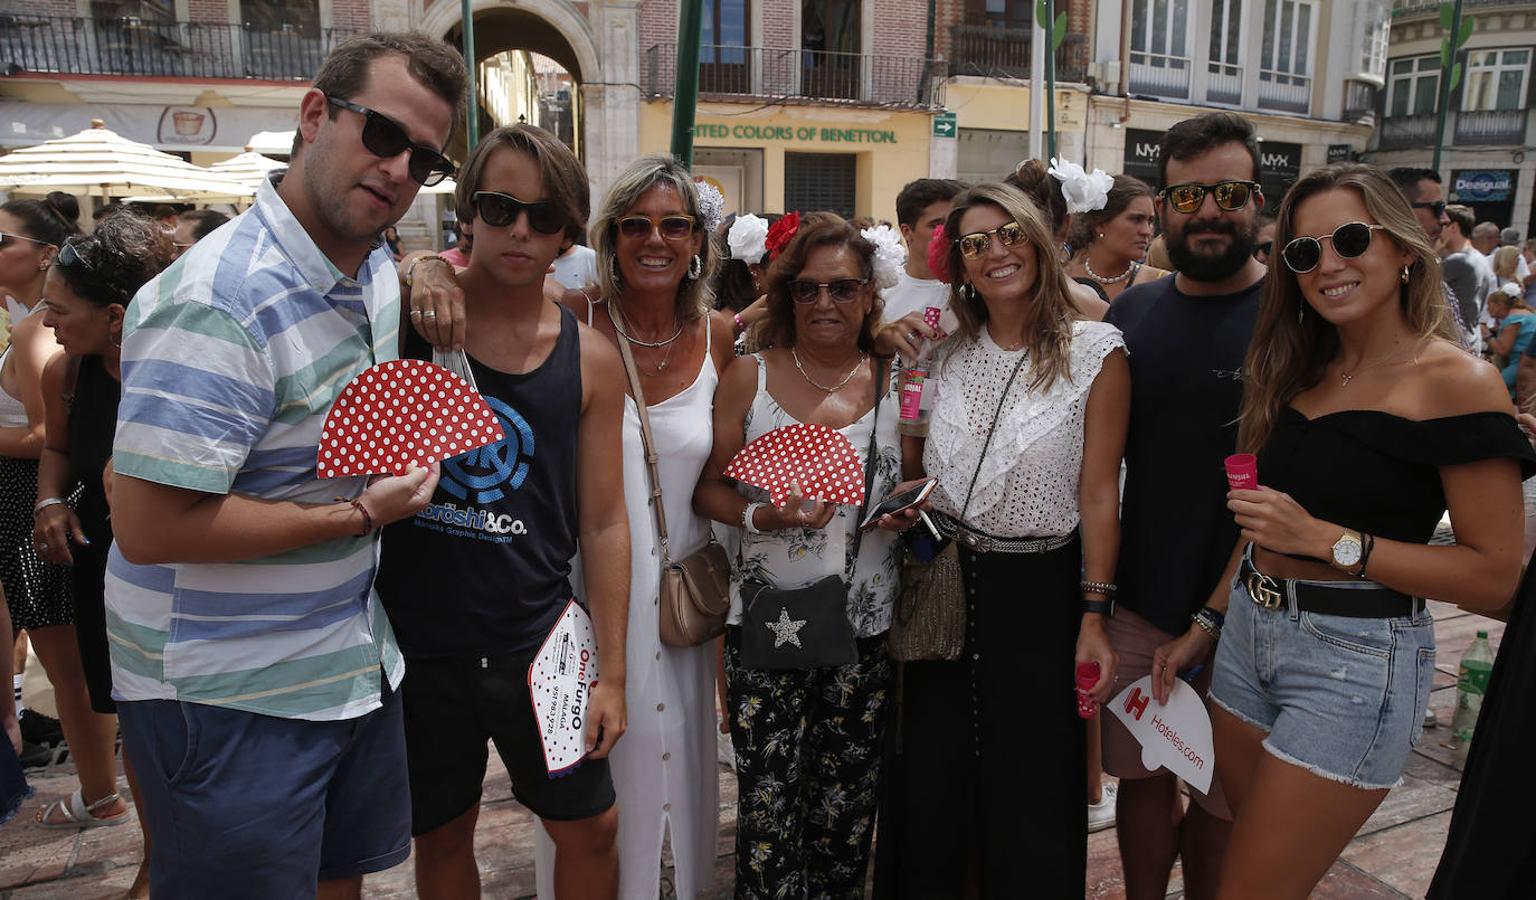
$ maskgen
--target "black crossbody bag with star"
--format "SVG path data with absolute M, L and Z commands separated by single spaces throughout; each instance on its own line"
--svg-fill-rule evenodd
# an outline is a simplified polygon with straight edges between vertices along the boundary
M 742 611 L 740 654 L 741 664 L 748 668 L 770 670 L 804 669 L 854 664 L 859 657 L 855 633 L 846 611 L 850 581 L 859 556 L 863 529 L 855 528 L 854 544 L 844 574 L 827 576 L 809 585 L 790 589 L 777 588 L 757 579 L 745 579 L 741 585 Z M 875 397 L 869 446 L 865 462 L 865 499 L 854 522 L 862 522 L 868 506 L 877 451 L 879 412 L 884 397 L 881 392 L 883 364 L 877 363 L 874 382 Z

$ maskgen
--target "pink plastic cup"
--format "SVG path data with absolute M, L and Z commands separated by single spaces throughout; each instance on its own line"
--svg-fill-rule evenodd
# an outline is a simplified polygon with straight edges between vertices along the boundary
M 1225 458 L 1225 465 L 1229 488 L 1233 490 L 1254 490 L 1258 488 L 1256 455 L 1251 454 L 1235 454 Z
M 1079 664 L 1076 668 L 1075 678 L 1076 686 L 1077 708 L 1079 716 L 1085 719 L 1093 718 L 1097 714 L 1098 706 L 1097 702 L 1092 699 L 1088 693 L 1099 681 L 1101 669 L 1097 661 L 1090 661 Z

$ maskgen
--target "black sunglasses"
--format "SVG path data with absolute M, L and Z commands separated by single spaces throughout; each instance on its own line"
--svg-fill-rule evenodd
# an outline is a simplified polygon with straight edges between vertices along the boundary
M 833 301 L 840 304 L 846 304 L 859 298 L 861 289 L 868 284 L 868 279 L 843 278 L 826 283 L 820 283 L 807 279 L 797 279 L 789 283 L 789 293 L 794 302 L 800 304 L 811 304 L 818 300 L 821 290 L 825 289 Z
M 521 214 L 526 212 L 531 229 L 543 234 L 552 235 L 561 232 L 566 226 L 566 217 L 549 201 L 526 202 L 507 194 L 491 191 L 477 191 L 472 197 L 478 217 L 486 224 L 493 227 L 507 227 L 513 225 Z
M 409 150 L 408 171 L 411 178 L 422 186 L 433 186 L 454 173 L 456 167 L 436 149 L 412 141 L 407 132 L 400 124 L 376 111 L 340 98 L 327 96 L 328 102 L 334 106 L 362 115 L 365 121 L 361 133 L 362 142 L 367 152 L 384 159 L 389 159 Z
M 0 246 L 4 246 L 6 243 L 21 240 L 44 246 L 57 246 L 49 242 L 40 240 L 16 233 L 4 232 L 0 232 Z
M 1386 226 L 1357 222 L 1342 224 L 1330 235 L 1325 235 L 1320 238 L 1307 236 L 1295 238 L 1284 247 L 1282 256 L 1287 266 L 1296 274 L 1309 273 L 1319 265 L 1322 255 L 1321 240 L 1331 240 L 1335 253 L 1341 258 L 1354 259 L 1364 254 L 1370 246 L 1374 232 Z
M 1411 204 L 1412 208 L 1419 209 L 1427 209 L 1432 211 L 1435 218 L 1438 219 L 1444 214 L 1448 204 L 1443 200 L 1427 202 L 1416 202 Z
M 1246 206 L 1255 194 L 1262 196 L 1261 186 L 1257 182 L 1233 180 L 1210 185 L 1189 183 L 1171 186 L 1158 193 L 1180 214 L 1192 214 L 1200 209 L 1208 192 L 1213 193 L 1218 207 L 1226 211 L 1236 211 Z

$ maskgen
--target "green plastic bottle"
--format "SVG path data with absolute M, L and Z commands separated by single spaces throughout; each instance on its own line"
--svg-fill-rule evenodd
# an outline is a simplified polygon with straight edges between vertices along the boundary
M 1478 631 L 1475 639 L 1461 658 L 1459 668 L 1456 703 L 1452 725 L 1453 735 L 1453 745 L 1463 758 L 1467 754 L 1490 678 L 1494 662 L 1494 655 L 1488 642 L 1486 631 Z

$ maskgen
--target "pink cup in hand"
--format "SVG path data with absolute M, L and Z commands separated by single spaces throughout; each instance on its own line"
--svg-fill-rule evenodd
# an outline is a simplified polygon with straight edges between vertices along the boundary
M 1235 454 L 1225 458 L 1225 465 L 1229 488 L 1233 490 L 1254 490 L 1258 488 L 1256 455 L 1251 454 Z
M 1101 671 L 1099 663 L 1095 661 L 1089 661 L 1077 665 L 1075 675 L 1078 716 L 1087 719 L 1093 718 L 1097 714 L 1098 704 L 1090 697 L 1088 692 L 1096 685 L 1099 680 Z

